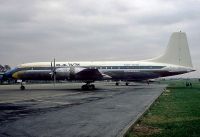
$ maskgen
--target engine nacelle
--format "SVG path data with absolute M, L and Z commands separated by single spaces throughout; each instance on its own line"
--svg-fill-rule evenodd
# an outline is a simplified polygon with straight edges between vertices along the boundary
M 57 79 L 70 80 L 74 80 L 76 78 L 76 74 L 81 71 L 85 69 L 85 68 L 70 67 L 66 68 L 57 68 L 56 71 L 56 77 Z

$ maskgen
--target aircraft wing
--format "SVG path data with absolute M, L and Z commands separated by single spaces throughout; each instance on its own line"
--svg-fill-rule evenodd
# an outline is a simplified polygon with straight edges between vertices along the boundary
M 111 77 L 107 75 L 102 73 L 97 69 L 92 69 L 86 68 L 82 70 L 77 73 L 76 74 L 76 79 L 85 80 L 106 80 L 111 79 Z

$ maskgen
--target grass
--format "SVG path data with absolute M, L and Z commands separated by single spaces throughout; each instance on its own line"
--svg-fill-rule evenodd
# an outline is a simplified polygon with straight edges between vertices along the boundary
M 152 106 L 138 122 L 130 130 L 125 136 L 128 137 L 200 137 L 200 83 L 198 82 L 193 83 L 193 87 L 185 87 L 185 83 L 182 81 L 174 83 L 170 83 L 167 89 Z

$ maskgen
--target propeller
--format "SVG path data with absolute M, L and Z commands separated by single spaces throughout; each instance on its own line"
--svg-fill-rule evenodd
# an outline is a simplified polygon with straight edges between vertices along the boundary
M 55 88 L 56 78 L 56 70 L 55 57 L 52 63 L 52 60 L 51 63 L 51 77 L 53 81 L 54 85 Z

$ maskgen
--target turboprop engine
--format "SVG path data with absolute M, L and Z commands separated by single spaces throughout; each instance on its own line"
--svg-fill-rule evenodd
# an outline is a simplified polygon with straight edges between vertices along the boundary
M 56 72 L 56 77 L 57 79 L 70 80 L 77 80 L 88 81 L 103 80 L 107 80 L 111 78 L 111 77 L 107 75 L 100 72 L 99 71 L 98 69 L 91 69 L 79 67 L 69 67 L 67 68 L 57 68 L 55 72 Z
M 57 68 L 56 71 L 56 77 L 60 79 L 73 80 L 76 78 L 76 74 L 77 74 L 85 69 L 87 68 L 85 68 L 70 67 L 68 68 Z

